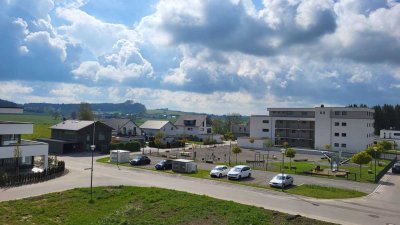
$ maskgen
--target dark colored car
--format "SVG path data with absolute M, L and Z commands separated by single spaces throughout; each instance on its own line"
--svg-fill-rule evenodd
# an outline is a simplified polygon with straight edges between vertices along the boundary
M 400 174 L 400 163 L 395 163 L 392 168 L 392 173 Z
M 130 164 L 135 166 L 138 165 L 145 165 L 150 164 L 151 160 L 146 156 L 136 156 L 135 158 L 130 161 Z
M 172 160 L 161 160 L 160 162 L 155 165 L 155 168 L 158 170 L 165 170 L 172 169 Z

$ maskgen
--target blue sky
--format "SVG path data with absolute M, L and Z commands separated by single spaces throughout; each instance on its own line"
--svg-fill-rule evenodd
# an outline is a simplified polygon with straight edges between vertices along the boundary
M 236 112 L 248 115 L 266 113 L 266 107 L 313 107 L 321 104 L 338 106 L 356 103 L 363 103 L 371 106 L 384 103 L 397 104 L 400 98 L 400 3 L 394 0 L 263 0 L 227 0 L 223 1 L 207 0 L 137 0 L 133 1 L 125 0 L 40 0 L 34 1 L 12 0 L 0 0 L 0 98 L 20 103 L 35 102 L 67 103 L 92 102 L 122 102 L 129 99 L 145 104 L 149 108 L 168 108 L 180 110 L 222 114 Z

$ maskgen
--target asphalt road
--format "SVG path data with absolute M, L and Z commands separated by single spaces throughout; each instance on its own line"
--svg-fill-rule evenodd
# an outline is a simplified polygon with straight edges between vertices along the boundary
M 261 189 L 209 180 L 205 180 L 176 175 L 123 167 L 118 168 L 113 165 L 96 163 L 94 169 L 94 186 L 117 185 L 152 186 L 190 192 L 197 194 L 202 194 L 221 199 L 230 200 L 244 204 L 253 205 L 279 211 L 342 224 L 384 225 L 391 224 L 400 224 L 400 176 L 387 174 L 375 192 L 366 197 L 346 200 L 320 200 L 274 191 Z M 90 182 L 90 161 L 90 157 L 78 156 L 65 156 L 60 158 L 65 161 L 70 172 L 63 177 L 45 182 L 0 190 L 0 201 L 17 199 L 70 189 L 78 187 L 88 187 Z

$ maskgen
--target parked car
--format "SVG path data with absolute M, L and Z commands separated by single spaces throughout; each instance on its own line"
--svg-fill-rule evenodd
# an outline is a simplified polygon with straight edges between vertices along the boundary
M 135 166 L 138 165 L 145 165 L 150 164 L 151 160 L 146 156 L 136 156 L 134 159 L 130 160 L 130 164 Z
M 399 174 L 400 172 L 400 163 L 395 163 L 392 167 L 392 173 Z
M 165 170 L 172 169 L 172 160 L 161 160 L 160 162 L 155 165 L 155 169 L 160 170 Z
M 285 174 L 277 174 L 279 175 L 274 176 L 272 180 L 270 180 L 269 185 L 272 187 L 283 187 L 281 188 L 291 185 L 293 185 L 294 180 L 292 176 Z
M 213 177 L 218 177 L 220 178 L 224 176 L 227 176 L 229 170 L 227 166 L 223 165 L 219 165 L 215 167 L 210 171 L 210 176 Z
M 43 169 L 37 167 L 33 167 L 31 171 L 33 172 L 31 173 L 40 173 L 44 171 Z
M 249 166 L 243 165 L 239 165 L 234 167 L 228 172 L 227 177 L 228 175 L 228 179 L 234 179 L 239 180 L 243 178 L 250 177 L 251 177 L 251 168 Z

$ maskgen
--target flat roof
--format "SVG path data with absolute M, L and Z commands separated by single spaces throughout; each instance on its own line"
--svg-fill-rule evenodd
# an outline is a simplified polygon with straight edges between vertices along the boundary
M 183 159 L 176 159 L 172 161 L 185 162 L 193 162 L 193 160 Z

